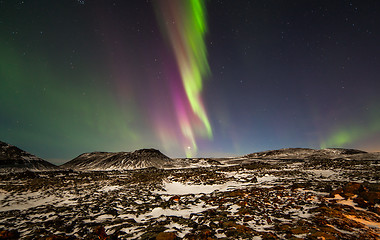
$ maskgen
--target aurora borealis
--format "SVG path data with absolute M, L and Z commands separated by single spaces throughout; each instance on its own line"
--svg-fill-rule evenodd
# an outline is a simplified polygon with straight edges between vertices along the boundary
M 20 147 L 36 155 L 56 163 L 62 163 L 84 152 L 97 151 L 131 151 L 141 148 L 156 148 L 172 157 L 195 156 L 235 156 L 257 151 L 290 147 L 308 147 L 312 148 L 339 147 L 356 148 L 369 151 L 380 151 L 380 27 L 380 3 L 376 1 L 221 1 L 182 0 L 80 1 L 0 1 L 0 140 Z
M 180 95 L 173 99 L 175 103 L 175 111 L 178 116 L 178 120 L 183 136 L 186 140 L 184 144 L 187 157 L 191 157 L 197 150 L 196 137 L 195 132 L 205 132 L 208 137 L 212 138 L 212 130 L 201 96 L 204 77 L 210 72 L 207 57 L 207 51 L 205 41 L 205 35 L 207 27 L 205 8 L 205 2 L 201 0 L 183 1 L 171 1 L 157 1 L 158 7 L 157 13 L 161 19 L 162 31 L 167 34 L 174 52 L 187 99 Z M 190 104 L 191 110 L 186 106 Z M 201 122 L 202 127 L 199 126 Z

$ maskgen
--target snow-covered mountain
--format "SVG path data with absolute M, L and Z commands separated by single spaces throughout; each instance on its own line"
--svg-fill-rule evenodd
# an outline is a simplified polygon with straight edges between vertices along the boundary
M 86 153 L 82 154 L 70 161 L 66 163 L 61 166 L 63 168 L 68 168 L 78 170 L 119 170 L 138 169 L 151 167 L 162 168 L 166 166 L 170 165 L 175 161 L 163 154 L 159 150 L 153 149 L 141 149 L 133 152 L 96 152 Z
M 53 170 L 57 168 L 56 166 L 40 158 L 22 150 L 15 146 L 8 144 L 4 142 L 0 141 L 0 171 L 9 171 L 32 170 Z

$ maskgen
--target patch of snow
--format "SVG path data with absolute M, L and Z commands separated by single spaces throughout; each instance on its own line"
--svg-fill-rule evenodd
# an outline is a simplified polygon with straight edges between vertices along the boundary
M 343 230 L 336 227 L 332 225 L 328 224 L 325 225 L 328 226 L 344 234 L 348 234 L 352 235 L 352 232 Z
M 117 216 L 119 217 L 117 218 L 126 219 L 135 219 L 136 217 L 136 215 L 132 214 L 121 214 Z
M 216 232 L 215 237 L 220 238 L 227 238 L 227 236 L 223 233 L 217 233 Z
M 343 198 L 340 194 L 336 194 L 335 193 L 334 198 L 329 198 L 329 200 L 344 200 L 344 196 Z
M 295 189 L 300 192 L 307 193 L 311 193 L 315 195 L 325 196 L 329 195 L 329 193 L 316 191 L 307 189 L 299 188 Z M 316 200 L 314 201 L 318 201 L 320 200 Z
M 357 206 L 357 204 L 352 200 L 357 197 L 357 195 L 353 196 L 353 198 L 346 199 L 341 196 L 338 194 L 337 194 L 333 197 L 335 198 L 327 198 L 327 200 L 337 200 L 336 203 L 339 204 L 350 206 L 357 210 L 364 211 L 368 211 L 365 209 Z
M 114 218 L 114 216 L 109 214 L 105 214 L 98 216 L 96 219 L 96 221 L 101 221 Z
M 169 231 L 171 230 L 170 229 L 175 228 L 180 229 L 184 226 L 182 225 L 177 223 L 173 223 L 173 222 L 165 226 L 166 227 L 169 229 L 168 232 Z
M 156 218 L 163 216 L 176 216 L 185 218 L 189 218 L 192 214 L 200 213 L 207 210 L 217 208 L 217 206 L 209 206 L 207 207 L 202 204 L 198 204 L 200 205 L 194 205 L 187 209 L 169 209 L 171 208 L 165 209 L 158 207 L 154 208 L 150 213 L 143 214 L 135 217 L 136 222 L 142 223 L 148 221 L 149 219 Z
M 59 201 L 55 206 L 59 207 L 63 206 L 74 205 L 78 204 L 77 200 L 79 196 L 78 195 L 70 194 L 64 194 L 64 197 L 63 195 L 61 200 L 60 198 Z M 83 202 L 82 203 L 83 205 Z
M 240 179 L 238 180 L 245 178 L 253 178 L 254 176 L 253 174 L 249 173 L 232 172 L 231 172 L 229 172 L 225 174 L 228 177 L 234 177 L 236 179 Z
M 367 226 L 367 227 L 380 229 L 380 224 L 379 222 L 369 221 L 364 219 L 358 218 L 354 216 L 350 215 L 348 215 L 342 214 L 349 219 L 353 220 Z
M 255 236 L 251 239 L 254 240 L 262 240 L 262 237 L 260 236 Z
M 0 202 L 4 200 L 7 195 L 8 192 L 1 189 L 0 190 Z
M 274 227 L 274 225 L 268 224 L 258 225 L 254 224 L 250 224 L 250 227 L 256 231 L 268 231 L 268 228 L 270 228 Z
M 257 177 L 257 182 L 258 184 L 267 183 L 271 182 L 278 179 L 278 177 L 268 174 L 265 174 L 265 175 L 261 177 Z
M 249 182 L 244 183 L 235 181 L 229 181 L 223 184 L 201 185 L 190 184 L 186 184 L 179 182 L 165 182 L 163 187 L 166 191 L 155 191 L 154 193 L 158 194 L 175 195 L 202 194 L 207 194 L 211 193 L 215 191 L 227 191 L 237 189 L 251 185 L 264 184 L 272 183 L 273 181 L 278 179 L 278 177 L 268 174 L 264 174 L 266 175 L 257 178 L 257 183 Z M 255 176 L 251 174 L 243 173 L 240 174 L 236 172 L 230 172 L 225 174 L 228 176 L 232 176 L 238 180 L 245 178 L 249 180 L 254 178 Z
M 228 208 L 230 212 L 230 213 L 235 214 L 236 214 L 241 207 L 238 205 L 234 204 L 232 205 Z
M 316 176 L 322 176 L 324 178 L 329 178 L 334 175 L 338 173 L 337 172 L 332 170 L 324 170 L 318 169 L 314 169 L 312 170 L 305 170 L 305 172 L 308 172 L 314 174 Z
M 48 204 L 54 202 L 57 198 L 53 196 L 46 196 L 41 192 L 32 192 L 28 193 L 24 193 L 15 197 L 13 201 L 9 201 L 6 205 L 2 205 L 0 209 L 0 212 L 6 211 L 17 210 L 24 210 Z
M 68 193 L 55 195 L 48 195 L 40 191 L 35 192 L 23 192 L 15 194 L 15 193 L 11 194 L 12 200 L 9 200 L 5 203 L 0 200 L 0 212 L 7 211 L 18 210 L 22 211 L 30 208 L 39 207 L 45 205 L 53 205 L 57 207 L 68 205 L 73 205 L 77 204 L 77 200 L 78 196 L 73 194 Z M 8 198 L 11 196 L 3 196 Z
M 305 239 L 307 235 L 307 233 L 303 233 L 305 234 L 294 234 L 294 236 L 301 239 Z
M 352 201 L 354 200 L 350 199 L 344 200 L 345 199 L 337 201 L 338 204 L 347 205 L 355 208 L 357 204 Z
M 306 219 L 304 218 L 309 218 L 314 215 L 309 213 L 305 210 L 303 211 L 299 209 L 290 209 L 290 210 L 283 212 L 289 214 L 294 218 L 301 218 Z
M 61 201 L 56 204 L 55 206 L 59 207 L 64 206 L 76 205 L 77 203 L 77 201 L 75 200 L 69 199 L 65 199 Z
M 199 194 L 207 194 L 211 193 L 215 191 L 225 191 L 232 190 L 238 188 L 242 186 L 242 184 L 234 181 L 230 181 L 223 184 L 203 185 L 186 184 L 179 182 L 165 182 L 164 185 L 164 189 L 167 191 L 155 191 L 154 193 L 160 194 L 173 195 L 178 195 Z
M 114 191 L 122 188 L 122 186 L 106 186 L 102 188 L 97 191 L 104 192 Z

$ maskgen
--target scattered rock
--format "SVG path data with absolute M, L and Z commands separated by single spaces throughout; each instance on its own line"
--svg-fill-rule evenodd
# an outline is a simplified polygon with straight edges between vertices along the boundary
M 18 231 L 16 230 L 9 230 L 11 231 L 5 230 L 1 230 L 0 233 L 0 239 L 19 239 L 20 235 Z
M 173 232 L 161 232 L 156 236 L 156 240 L 173 240 L 178 239 L 177 235 Z

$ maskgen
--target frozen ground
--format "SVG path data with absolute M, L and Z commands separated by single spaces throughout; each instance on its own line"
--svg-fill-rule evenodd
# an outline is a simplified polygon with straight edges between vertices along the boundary
M 157 169 L 153 168 L 127 171 L 82 172 L 70 171 L 35 173 L 31 172 L 0 175 L 0 237 L 5 236 L 24 239 L 130 239 L 179 239 L 320 239 L 380 239 L 379 201 L 380 197 L 379 177 L 380 167 L 375 161 L 318 160 L 308 161 L 243 159 L 229 159 L 226 165 L 180 169 Z

